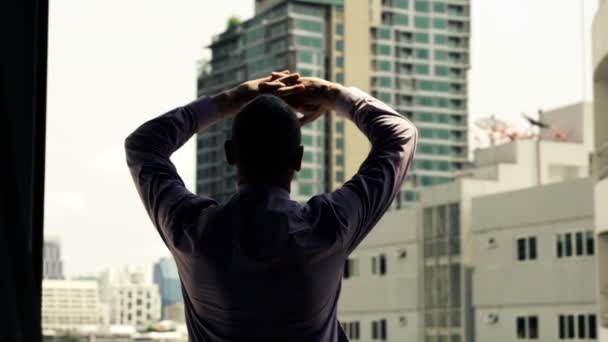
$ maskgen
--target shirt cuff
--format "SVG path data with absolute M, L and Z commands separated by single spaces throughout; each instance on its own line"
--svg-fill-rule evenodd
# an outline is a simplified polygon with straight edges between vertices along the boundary
M 351 120 L 353 119 L 354 109 L 354 105 L 356 101 L 362 98 L 366 98 L 370 97 L 370 95 L 356 87 L 348 87 L 342 89 L 336 100 L 335 108 L 337 113 Z
M 188 109 L 194 114 L 197 119 L 199 126 L 199 130 L 209 126 L 219 121 L 221 118 L 218 107 L 217 106 L 210 96 L 203 96 L 195 100 L 185 106 Z

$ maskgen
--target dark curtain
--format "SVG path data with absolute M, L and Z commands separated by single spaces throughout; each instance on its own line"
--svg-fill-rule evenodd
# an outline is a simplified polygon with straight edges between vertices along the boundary
M 1 0 L 0 5 L 0 93 L 0 144 L 2 148 L 0 158 L 0 341 L 13 342 L 32 342 L 41 341 L 41 293 L 44 181 L 46 86 L 47 59 L 48 1 L 18 0 Z

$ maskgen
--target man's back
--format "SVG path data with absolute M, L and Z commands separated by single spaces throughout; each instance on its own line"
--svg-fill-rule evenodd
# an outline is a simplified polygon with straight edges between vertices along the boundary
M 336 334 L 335 318 L 345 253 L 335 227 L 340 224 L 331 216 L 320 217 L 317 209 L 290 200 L 286 190 L 274 187 L 243 186 L 227 203 L 205 209 L 198 224 L 186 238 L 187 242 L 174 253 L 188 299 L 185 305 L 212 329 L 201 332 L 202 337 L 210 337 L 212 341 L 247 339 L 254 331 L 258 337 L 270 340 L 283 338 L 295 341 L 298 335 L 302 341 L 329 340 L 331 335 Z
M 208 197 L 190 193 L 184 186 L 168 156 L 200 129 L 218 120 L 218 108 L 210 97 L 204 97 L 186 106 L 178 108 L 141 126 L 126 140 L 127 160 L 138 191 L 152 220 L 177 263 L 183 290 L 188 329 L 191 341 L 337 341 L 346 339 L 337 322 L 337 307 L 344 262 L 348 256 L 366 236 L 388 208 L 400 188 L 415 151 L 416 129 L 412 124 L 386 105 L 357 89 L 340 87 L 335 99 L 335 110 L 353 121 L 371 143 L 371 151 L 355 176 L 334 192 L 315 196 L 304 205 L 290 200 L 287 188 L 242 182 L 236 194 L 226 203 L 220 204 Z

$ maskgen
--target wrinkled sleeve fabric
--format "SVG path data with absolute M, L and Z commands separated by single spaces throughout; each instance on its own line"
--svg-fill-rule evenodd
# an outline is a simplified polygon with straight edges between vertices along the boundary
M 220 117 L 216 105 L 210 97 L 202 97 L 186 105 L 172 110 L 145 123 L 139 127 L 126 138 L 125 145 L 127 164 L 139 195 L 150 218 L 167 246 L 174 247 L 183 235 L 184 226 L 199 215 L 201 210 L 209 206 L 218 204 L 213 199 L 191 193 L 185 186 L 170 158 L 171 155 L 200 130 L 218 121 Z
M 338 98 L 336 105 L 336 111 L 352 121 L 369 140 L 371 144 L 371 150 L 355 175 L 340 188 L 333 192 L 326 195 L 325 199 L 340 223 L 343 246 L 349 255 L 368 234 L 390 206 L 395 196 L 399 192 L 408 170 L 412 164 L 417 142 L 417 129 L 412 123 L 383 102 L 356 88 L 350 87 L 342 91 Z

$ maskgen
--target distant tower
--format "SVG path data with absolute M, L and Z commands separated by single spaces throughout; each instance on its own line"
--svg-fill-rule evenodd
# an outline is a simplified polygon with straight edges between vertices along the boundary
M 161 297 L 161 308 L 162 318 L 165 319 L 165 310 L 166 308 L 175 304 L 183 303 L 180 281 L 175 263 L 172 258 L 162 258 L 154 265 L 153 274 L 153 282 L 158 285 Z
M 61 246 L 59 239 L 50 239 L 44 241 L 43 256 L 43 275 L 44 279 L 64 279 L 63 268 L 63 264 L 61 258 L 61 252 L 60 254 Z

